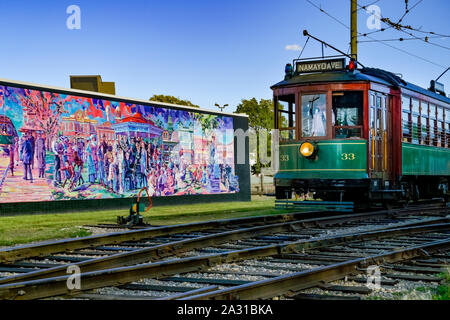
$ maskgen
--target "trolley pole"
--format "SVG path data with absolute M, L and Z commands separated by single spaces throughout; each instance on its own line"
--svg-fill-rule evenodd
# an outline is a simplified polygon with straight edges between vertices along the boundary
M 350 31 L 351 47 L 351 57 L 356 60 L 357 60 L 357 0 L 350 0 L 351 2 L 351 27 Z

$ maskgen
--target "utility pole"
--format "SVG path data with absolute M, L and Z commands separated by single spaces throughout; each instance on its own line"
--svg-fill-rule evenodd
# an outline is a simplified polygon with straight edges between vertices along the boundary
M 350 0 L 351 2 L 351 27 L 350 31 L 351 49 L 351 57 L 356 60 L 357 60 L 357 0 Z

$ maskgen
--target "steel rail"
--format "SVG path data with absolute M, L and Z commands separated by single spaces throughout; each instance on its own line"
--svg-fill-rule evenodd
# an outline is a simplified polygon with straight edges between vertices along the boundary
M 294 230 L 299 226 L 305 228 L 319 225 L 322 226 L 331 225 L 337 222 L 343 222 L 342 218 L 350 221 L 354 221 L 358 219 L 356 216 L 334 217 L 315 219 L 307 219 L 298 221 L 281 223 L 240 229 L 225 232 L 172 242 L 142 249 L 137 249 L 130 252 L 119 253 L 104 257 L 89 260 L 81 262 L 68 264 L 30 272 L 0 279 L 0 284 L 19 282 L 48 278 L 66 275 L 68 265 L 72 266 L 77 265 L 83 272 L 88 272 L 127 266 L 148 262 L 166 257 L 180 254 L 188 251 L 210 246 L 222 244 L 230 241 L 234 241 L 279 232 L 289 232 Z M 440 223 L 449 222 L 450 218 L 434 218 L 424 221 L 400 223 L 391 227 L 385 227 L 373 228 L 372 231 L 415 226 Z
M 35 244 L 26 245 L 3 249 L 0 250 L 0 263 L 8 264 L 22 259 L 34 257 L 39 257 L 61 252 L 66 252 L 81 249 L 109 244 L 120 244 L 121 242 L 142 240 L 164 235 L 170 235 L 180 233 L 184 233 L 237 225 L 243 224 L 269 223 L 295 220 L 313 214 L 322 214 L 324 212 L 312 211 L 306 212 L 298 212 L 268 216 L 249 217 L 229 219 L 225 219 L 203 222 L 158 227 L 135 230 L 117 232 L 100 235 L 43 242 Z
M 361 268 L 371 265 L 376 265 L 388 262 L 393 263 L 408 260 L 444 249 L 450 249 L 450 238 L 446 238 L 448 239 L 429 242 L 425 244 L 406 248 L 363 258 L 360 258 L 308 270 L 265 280 L 258 281 L 234 287 L 201 294 L 193 295 L 179 299 L 182 300 L 234 300 L 267 299 L 282 295 L 289 296 L 295 295 L 298 291 L 317 286 L 325 282 L 329 282 L 341 279 L 348 275 L 362 273 Z
M 184 224 L 136 230 L 118 232 L 72 239 L 66 239 L 3 249 L 0 250 L 0 263 L 9 264 L 19 260 L 35 257 L 40 257 L 56 253 L 64 252 L 110 244 L 118 244 L 129 241 L 137 241 L 163 235 L 167 235 L 205 230 L 216 228 L 242 224 L 271 223 L 297 220 L 315 214 L 323 215 L 324 211 L 309 211 L 307 212 L 299 212 L 269 216 L 263 216 L 227 219 L 217 220 L 205 222 Z M 448 213 L 450 209 L 445 207 L 421 207 L 415 208 L 377 211 L 365 213 L 345 215 L 348 216 L 352 215 L 359 218 L 364 217 L 367 219 L 378 217 L 388 217 L 398 215 L 420 214 L 431 211 L 442 211 Z M 334 212 L 324 212 L 329 216 L 340 217 Z
M 206 270 L 216 265 L 236 262 L 249 259 L 253 259 L 281 254 L 321 248 L 353 241 L 372 239 L 427 232 L 445 231 L 450 230 L 450 223 L 401 228 L 370 232 L 355 233 L 334 237 L 326 237 L 309 241 L 298 241 L 282 244 L 270 245 L 247 249 L 195 257 L 191 257 L 138 265 L 84 273 L 80 273 L 81 287 L 70 290 L 68 284 L 71 280 L 71 275 L 0 285 L 0 299 L 11 299 L 24 300 L 44 298 L 62 295 L 75 295 L 87 290 L 110 286 L 118 286 L 144 278 L 162 278 L 177 274 L 196 271 Z

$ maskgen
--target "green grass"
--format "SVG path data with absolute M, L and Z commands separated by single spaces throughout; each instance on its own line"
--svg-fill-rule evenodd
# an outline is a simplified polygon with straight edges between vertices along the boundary
M 443 283 L 439 286 L 438 286 L 433 295 L 433 300 L 450 300 L 450 268 L 447 268 L 446 272 L 441 273 L 440 276 L 443 280 Z
M 92 234 L 92 231 L 89 230 L 84 228 L 79 228 L 79 229 L 75 231 L 70 234 L 70 238 L 84 237 L 88 236 Z
M 448 269 L 439 275 L 440 278 L 442 278 L 442 281 L 438 287 L 433 287 L 423 286 L 417 287 L 409 291 L 405 291 L 397 292 L 392 293 L 394 300 L 415 299 L 421 299 L 444 300 L 450 300 L 450 269 Z M 373 300 L 384 300 L 384 298 L 376 296 L 367 298 Z
M 128 210 L 104 210 L 102 211 L 86 211 L 75 213 L 32 215 L 5 217 L 0 217 L 0 246 L 7 246 L 27 243 L 52 239 L 57 239 L 86 236 L 91 233 L 87 230 L 82 228 L 83 225 L 105 223 L 116 223 L 117 216 L 128 216 Z M 143 214 L 145 222 L 155 225 L 168 225 L 231 218 L 264 215 L 279 214 L 287 211 L 274 209 L 274 198 L 254 197 L 251 202 L 231 202 L 184 205 L 164 206 L 151 208 L 149 212 Z

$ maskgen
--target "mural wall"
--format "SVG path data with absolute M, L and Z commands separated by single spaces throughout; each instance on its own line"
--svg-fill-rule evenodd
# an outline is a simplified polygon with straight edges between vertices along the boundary
M 165 108 L 112 101 L 0 85 L 0 203 L 17 202 L 134 197 L 142 187 L 148 187 L 151 196 L 162 196 L 231 193 L 239 192 L 239 185 L 234 166 L 234 141 L 233 118 Z

